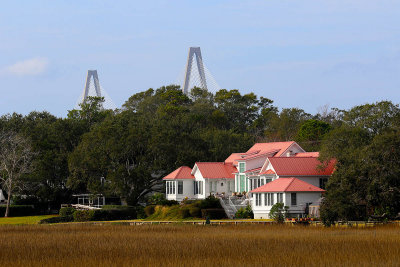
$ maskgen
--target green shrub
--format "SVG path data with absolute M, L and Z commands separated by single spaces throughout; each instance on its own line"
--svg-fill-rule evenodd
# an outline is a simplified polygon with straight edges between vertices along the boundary
M 73 214 L 76 210 L 75 208 L 71 207 L 64 207 L 60 209 L 59 214 L 61 217 L 70 216 L 68 215 L 73 215 Z
M 48 224 L 57 223 L 68 222 L 72 222 L 74 219 L 75 218 L 71 215 L 67 215 L 69 216 L 63 216 L 53 217 L 45 219 L 40 220 L 39 223 L 40 224 Z
M 37 211 L 35 209 L 33 205 L 10 205 L 9 208 L 9 216 L 11 217 L 28 216 L 37 215 Z M 6 210 L 6 206 L 5 205 L 1 205 L 0 208 L 0 216 L 4 216 Z
M 145 207 L 144 210 L 145 213 L 147 217 L 152 216 L 150 215 L 154 214 L 155 210 L 155 206 L 153 205 L 149 205 Z
M 220 219 L 227 218 L 226 214 L 224 210 L 225 209 L 201 209 L 202 218 L 205 219 L 208 217 L 210 219 Z
M 200 201 L 200 208 L 203 209 L 220 209 L 222 208 L 220 203 L 219 199 L 211 195 L 205 199 Z
M 248 206 L 246 208 L 242 208 L 237 211 L 235 215 L 235 218 L 246 219 L 253 219 L 254 217 L 254 215 L 250 205 L 246 205 Z
M 77 222 L 91 221 L 92 220 L 94 216 L 95 210 L 76 210 L 73 214 L 74 221 Z
M 190 216 L 190 217 L 197 218 L 201 218 L 202 214 L 201 215 L 201 210 L 200 208 L 195 206 L 192 206 L 188 208 Z
M 102 208 L 103 210 L 118 209 L 130 209 L 135 208 L 134 206 L 122 205 L 103 205 Z
M 146 213 L 144 211 L 144 207 L 139 205 L 139 206 L 136 207 L 136 218 L 138 219 L 142 219 L 146 218 Z
M 189 209 L 190 208 L 184 207 L 183 207 L 179 209 L 179 213 L 181 218 L 184 219 L 190 217 L 191 217 L 191 215 Z
M 275 220 L 275 221 L 279 223 L 283 223 L 287 213 L 288 208 L 286 205 L 285 207 L 283 203 L 277 203 L 272 206 L 270 211 L 269 214 L 270 218 Z

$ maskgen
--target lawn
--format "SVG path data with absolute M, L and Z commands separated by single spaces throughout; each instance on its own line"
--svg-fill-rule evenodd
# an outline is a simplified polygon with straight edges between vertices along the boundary
M 27 225 L 17 226 L 11 225 L 0 227 L 0 266 L 7 266 L 261 266 L 265 265 L 280 266 L 397 266 L 400 255 L 400 226 L 389 225 L 370 228 L 333 228 L 275 225 L 228 225 L 214 226 L 192 225 L 146 225 L 138 226 L 108 225 L 68 224 L 66 225 Z
M 6 217 L 0 217 L 0 225 L 6 225 L 25 224 L 38 224 L 40 220 L 56 216 L 58 215 L 41 215 L 39 216 L 34 216 L 14 217 L 10 217 L 4 218 Z

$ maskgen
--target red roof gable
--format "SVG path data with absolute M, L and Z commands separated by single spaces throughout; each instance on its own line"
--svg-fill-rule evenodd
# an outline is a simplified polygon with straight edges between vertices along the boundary
M 235 177 L 234 173 L 238 171 L 237 170 L 232 164 L 226 164 L 223 162 L 196 162 L 196 164 L 201 173 L 204 179 L 205 178 L 214 179 L 223 178 L 227 178 L 234 179 Z
M 324 168 L 320 169 L 323 164 L 317 158 L 313 157 L 272 157 L 268 158 L 274 169 L 279 176 L 329 176 L 333 173 L 336 161 L 332 159 Z
M 182 166 L 177 169 L 163 178 L 163 180 L 180 179 L 194 179 L 194 177 L 191 173 L 192 169 L 191 168 L 186 166 Z
M 322 189 L 301 180 L 293 177 L 291 178 L 280 178 L 266 184 L 251 191 L 251 193 L 274 192 L 322 192 L 326 191 Z

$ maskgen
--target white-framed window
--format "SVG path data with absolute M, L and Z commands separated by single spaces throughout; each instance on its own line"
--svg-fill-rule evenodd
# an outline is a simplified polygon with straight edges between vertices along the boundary
M 283 203 L 283 193 L 277 193 L 277 203 Z
M 271 206 L 275 203 L 273 203 L 274 201 L 273 193 L 265 193 L 264 200 L 264 206 Z
M 239 172 L 241 173 L 245 172 L 245 163 L 244 162 L 240 162 L 239 165 Z
M 175 181 L 167 181 L 166 184 L 166 192 L 167 196 L 169 194 L 175 194 Z
M 256 195 L 255 193 L 255 205 L 257 206 L 261 206 L 261 194 L 257 193 Z
M 296 206 L 297 204 L 297 193 L 291 193 L 291 206 Z
M 260 179 L 261 181 L 261 185 L 262 187 L 265 183 L 265 180 L 264 179 Z
M 194 192 L 195 196 L 197 194 L 203 194 L 203 181 L 194 181 Z
M 183 181 L 178 181 L 178 194 L 183 194 Z

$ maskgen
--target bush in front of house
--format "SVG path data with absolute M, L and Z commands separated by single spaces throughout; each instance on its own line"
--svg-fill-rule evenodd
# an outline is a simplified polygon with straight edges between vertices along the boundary
M 57 223 L 70 222 L 74 221 L 74 217 L 71 215 L 67 215 L 69 216 L 63 216 L 53 217 L 45 219 L 40 220 L 39 223 L 40 224 L 48 224 Z
M 188 208 L 190 216 L 191 217 L 196 218 L 200 218 L 202 214 L 201 215 L 201 210 L 200 208 L 195 206 L 192 206 Z
M 144 210 L 145 213 L 147 217 L 152 216 L 150 215 L 154 214 L 155 210 L 155 205 L 149 205 L 145 207 Z
M 59 215 L 62 217 L 73 215 L 73 214 L 76 210 L 75 208 L 71 207 L 64 207 L 59 210 Z
M 272 206 L 270 211 L 269 214 L 270 218 L 274 220 L 278 223 L 283 223 L 285 218 L 287 214 L 288 207 L 283 204 L 278 202 Z
M 73 214 L 74 221 L 76 222 L 80 222 L 91 221 L 94 215 L 95 210 L 76 210 Z
M 11 217 L 28 216 L 37 215 L 37 211 L 35 209 L 33 205 L 10 205 L 9 208 L 9 216 Z M 6 205 L 1 205 L 0 208 L 0 214 L 3 215 L 5 214 L 6 209 Z
M 244 219 L 253 219 L 254 217 L 254 215 L 250 205 L 246 205 L 248 206 L 245 208 L 241 208 L 236 212 L 235 217 L 235 218 Z
M 211 195 L 209 196 L 203 200 L 200 200 L 199 204 L 201 209 L 221 209 L 222 207 L 219 199 Z
M 212 219 L 222 219 L 227 218 L 226 214 L 224 210 L 225 209 L 201 209 L 202 218 L 205 219 L 207 218 Z
M 191 217 L 190 210 L 190 209 L 186 207 L 182 207 L 184 208 L 179 209 L 179 214 L 182 219 L 188 218 Z

